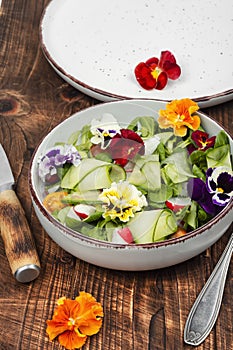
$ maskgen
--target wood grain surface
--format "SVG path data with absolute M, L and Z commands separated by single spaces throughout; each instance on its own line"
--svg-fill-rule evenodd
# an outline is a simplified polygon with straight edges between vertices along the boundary
M 62 296 L 73 298 L 81 291 L 91 292 L 104 308 L 104 317 L 103 326 L 98 334 L 89 338 L 83 350 L 180 350 L 193 348 L 183 343 L 183 329 L 189 310 L 217 262 L 226 244 L 232 228 L 227 231 L 221 239 L 204 253 L 184 263 L 168 268 L 146 272 L 123 272 L 97 267 L 75 258 L 63 250 L 52 241 L 41 227 L 33 210 L 28 188 L 28 170 L 32 153 L 39 142 L 53 127 L 74 113 L 99 102 L 75 90 L 58 77 L 44 58 L 39 45 L 39 23 L 42 12 L 49 0 L 2 0 L 0 12 L 0 141 L 4 146 L 10 161 L 16 181 L 16 192 L 22 204 L 35 239 L 37 249 L 41 263 L 41 274 L 35 281 L 27 284 L 20 284 L 12 276 L 5 253 L 2 238 L 0 243 L 0 350 L 13 350 L 62 349 L 57 341 L 50 342 L 45 332 L 47 319 L 51 318 L 56 300 Z M 231 263 L 226 284 L 221 310 L 215 326 L 210 335 L 197 350 L 233 350 L 232 302 L 233 286 L 233 272 Z M 229 130 L 233 131 L 233 101 L 204 110 L 210 115 L 225 126 Z

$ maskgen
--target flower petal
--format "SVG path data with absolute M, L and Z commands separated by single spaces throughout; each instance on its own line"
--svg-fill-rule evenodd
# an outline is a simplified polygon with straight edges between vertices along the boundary
M 230 201 L 231 197 L 231 196 L 225 193 L 215 193 L 212 198 L 213 203 L 219 206 L 226 206 L 226 204 Z
M 80 292 L 79 296 L 75 300 L 67 299 L 64 297 L 59 299 L 52 320 L 47 320 L 47 327 L 46 331 L 48 334 L 51 341 L 57 337 L 58 337 L 59 343 L 68 349 L 80 348 L 85 342 L 88 335 L 92 335 L 97 333 L 102 325 L 103 309 L 102 307 L 90 293 Z
M 179 65 L 177 65 L 176 60 L 174 56 L 169 50 L 161 52 L 161 54 L 160 59 L 158 64 L 159 68 L 160 68 L 167 73 L 169 79 L 175 80 L 178 79 L 181 73 L 181 69 Z
M 102 307 L 100 303 L 96 302 L 96 300 L 91 294 L 83 292 L 80 292 L 80 295 L 75 299 L 80 305 L 80 310 L 79 312 L 82 316 L 82 321 L 79 327 L 80 331 L 85 334 L 90 336 L 91 335 L 96 334 L 99 330 L 102 324 L 103 311 Z
M 198 148 L 200 150 L 204 151 L 208 149 L 209 148 L 213 147 L 215 143 L 216 136 L 213 136 L 209 138 L 209 134 L 200 130 L 197 130 L 192 132 L 191 138 Z
M 155 87 L 156 83 L 156 78 L 155 80 L 151 73 L 151 70 L 143 61 L 136 66 L 134 71 L 135 73 L 136 78 L 138 82 L 144 89 L 149 90 L 153 89 Z
M 144 63 L 152 69 L 152 70 L 156 68 L 157 67 L 159 63 L 159 59 L 155 57 L 153 57 L 149 59 Z
M 161 54 L 159 62 L 159 65 L 162 69 L 164 66 L 165 62 L 176 63 L 176 60 L 174 56 L 170 51 L 166 50 L 167 51 L 162 51 Z
M 189 180 L 187 187 L 188 193 L 192 200 L 196 201 L 209 215 L 214 216 L 218 212 L 218 208 L 216 207 L 212 201 L 212 197 L 210 193 L 207 191 L 205 182 L 202 180 L 198 178 L 194 178 Z
M 140 154 L 143 155 L 145 151 L 144 143 L 141 137 L 136 133 L 132 130 L 126 129 L 121 129 L 121 134 L 116 134 L 118 135 L 114 136 L 107 150 L 111 155 L 112 159 L 116 162 L 115 163 L 120 165 L 124 167 L 128 162 L 128 161 L 133 159 L 136 155 L 136 154 Z
M 205 182 L 202 180 L 198 178 L 193 178 L 195 179 L 190 179 L 187 186 L 188 193 L 191 198 L 195 201 L 199 201 L 203 200 L 205 196 L 204 197 L 205 187 Z
M 229 173 L 231 172 L 224 171 L 223 172 L 219 174 L 217 181 L 219 187 L 223 189 L 224 193 L 226 193 L 230 194 L 233 190 L 233 178 L 232 174 Z
M 213 197 L 213 203 L 219 206 L 225 206 L 230 201 L 233 196 L 233 174 L 232 170 L 227 167 L 223 166 L 219 166 L 221 167 L 213 168 L 215 169 L 210 168 L 207 170 L 206 177 L 206 186 L 208 191 Z
M 195 143 L 198 147 L 202 148 L 203 144 L 207 140 L 209 135 L 207 133 L 200 130 L 197 130 L 192 133 L 191 138 Z
M 85 343 L 87 339 L 87 336 L 85 335 L 75 333 L 77 332 L 71 331 L 73 332 L 67 331 L 66 331 L 59 335 L 58 339 L 60 344 L 66 348 L 66 349 L 71 350 L 77 349 L 82 347 Z
M 162 72 L 158 75 L 157 82 L 155 88 L 155 89 L 160 90 L 162 90 L 167 84 L 168 78 L 167 73 L 163 72 Z
M 115 182 L 112 183 L 110 188 L 105 188 L 99 196 L 99 199 L 104 203 L 103 207 L 105 211 L 103 215 L 104 218 L 110 218 L 111 220 L 118 219 L 123 222 L 129 221 L 130 217 L 134 217 L 135 212 L 140 211 L 143 207 L 148 205 L 146 198 L 137 188 L 137 187 L 131 184 L 127 181 L 121 181 L 117 183 Z
M 175 80 L 179 78 L 181 74 L 181 69 L 177 64 L 166 61 L 163 65 L 163 69 L 167 74 L 169 79 Z
M 140 62 L 135 68 L 134 72 L 137 80 L 142 87 L 148 90 L 150 90 L 154 88 L 158 90 L 162 90 L 166 86 L 168 78 L 174 80 L 180 77 L 181 72 L 181 68 L 176 62 L 176 60 L 174 56 L 171 52 L 167 50 L 168 51 L 162 51 L 159 60 L 157 57 L 153 57 L 149 58 L 146 62 Z
M 187 132 L 187 128 L 194 130 L 198 129 L 200 125 L 200 118 L 196 115 L 192 115 L 195 111 L 199 109 L 198 105 L 193 101 L 187 98 L 179 100 L 174 100 L 167 104 L 165 110 L 159 110 L 159 116 L 158 120 L 160 128 L 166 128 L 173 127 L 175 135 L 180 136 L 185 136 Z

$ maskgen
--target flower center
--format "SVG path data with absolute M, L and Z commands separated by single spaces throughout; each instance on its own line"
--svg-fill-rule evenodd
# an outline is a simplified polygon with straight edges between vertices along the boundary
M 74 319 L 70 317 L 68 320 L 68 326 L 74 326 L 75 324 L 75 319 Z
M 185 118 L 186 117 L 182 114 L 177 114 L 175 119 L 174 122 L 174 123 L 183 122 L 183 121 Z
M 162 71 L 160 68 L 157 67 L 151 71 L 151 76 L 152 74 L 153 78 L 157 80 L 157 79 L 159 75 Z
M 218 191 L 216 192 L 223 193 L 224 193 L 224 190 L 220 187 L 219 186 L 216 190 Z

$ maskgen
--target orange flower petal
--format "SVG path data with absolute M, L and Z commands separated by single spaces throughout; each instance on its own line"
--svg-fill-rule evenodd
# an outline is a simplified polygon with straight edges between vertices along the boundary
M 174 129 L 174 134 L 175 136 L 179 136 L 181 137 L 185 136 L 187 132 L 187 128 L 184 126 L 175 126 Z
M 84 345 L 87 339 L 87 336 L 85 335 L 80 336 L 80 334 L 78 334 L 75 332 L 65 331 L 67 332 L 64 332 L 58 337 L 59 343 L 67 349 L 70 350 L 72 350 L 80 348 Z
M 170 127 L 174 129 L 174 134 L 178 136 L 185 136 L 187 132 L 187 128 L 194 130 L 198 129 L 200 125 L 200 118 L 196 115 L 192 116 L 192 114 L 196 112 L 199 108 L 197 104 L 193 101 L 187 98 L 186 99 L 174 100 L 167 104 L 165 110 L 160 110 L 159 113 L 158 123 L 161 128 L 170 128 Z
M 82 324 L 80 324 L 80 329 L 84 334 L 91 335 L 96 334 L 99 330 L 102 324 L 103 311 L 102 307 L 100 303 L 96 302 L 96 299 L 90 294 L 84 292 L 80 292 L 80 295 L 74 300 L 77 300 L 81 306 L 80 312 L 82 315 Z
M 87 336 L 89 336 L 97 333 L 102 325 L 103 309 L 102 307 L 90 293 L 80 292 L 80 295 L 75 300 L 67 299 L 64 297 L 58 299 L 57 304 L 52 320 L 47 320 L 47 327 L 46 331 L 48 334 L 51 341 L 57 337 L 58 337 L 59 342 L 68 349 L 73 349 L 81 347 L 85 343 Z
M 46 332 L 48 333 L 49 337 L 50 340 L 54 340 L 58 335 L 66 331 L 67 329 L 67 325 L 64 323 L 59 324 L 56 320 L 47 320 L 47 327 Z

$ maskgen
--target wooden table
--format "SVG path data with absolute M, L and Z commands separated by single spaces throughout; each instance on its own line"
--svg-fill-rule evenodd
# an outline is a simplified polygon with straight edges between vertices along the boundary
M 56 125 L 74 113 L 99 102 L 73 89 L 56 75 L 43 56 L 39 44 L 38 30 L 41 13 L 49 0 L 2 0 L 0 15 L 1 22 L 0 35 L 0 141 L 4 146 L 10 160 L 16 180 L 16 191 L 21 201 L 34 236 L 42 267 L 40 275 L 35 281 L 27 284 L 20 284 L 12 277 L 5 254 L 3 242 L 0 238 L 0 350 L 16 350 L 61 349 L 58 341 L 50 342 L 45 332 L 47 319 L 51 318 L 56 300 L 63 295 L 73 299 L 82 290 L 93 294 L 103 304 L 105 316 L 102 329 L 98 335 L 90 337 L 83 349 L 100 350 L 160 350 L 164 349 L 171 350 L 192 349 L 183 343 L 183 329 L 190 308 L 218 260 L 226 244 L 231 231 L 227 231 L 221 239 L 204 253 L 180 265 L 147 272 L 128 272 L 114 271 L 94 266 L 73 257 L 55 244 L 41 227 L 33 210 L 28 188 L 28 172 L 31 155 L 39 141 Z M 213 330 L 208 338 L 198 349 L 225 350 L 233 349 L 232 306 L 233 282 L 233 272 L 230 268 L 227 280 L 220 314 Z M 233 124 L 233 101 L 204 110 L 232 132 Z

